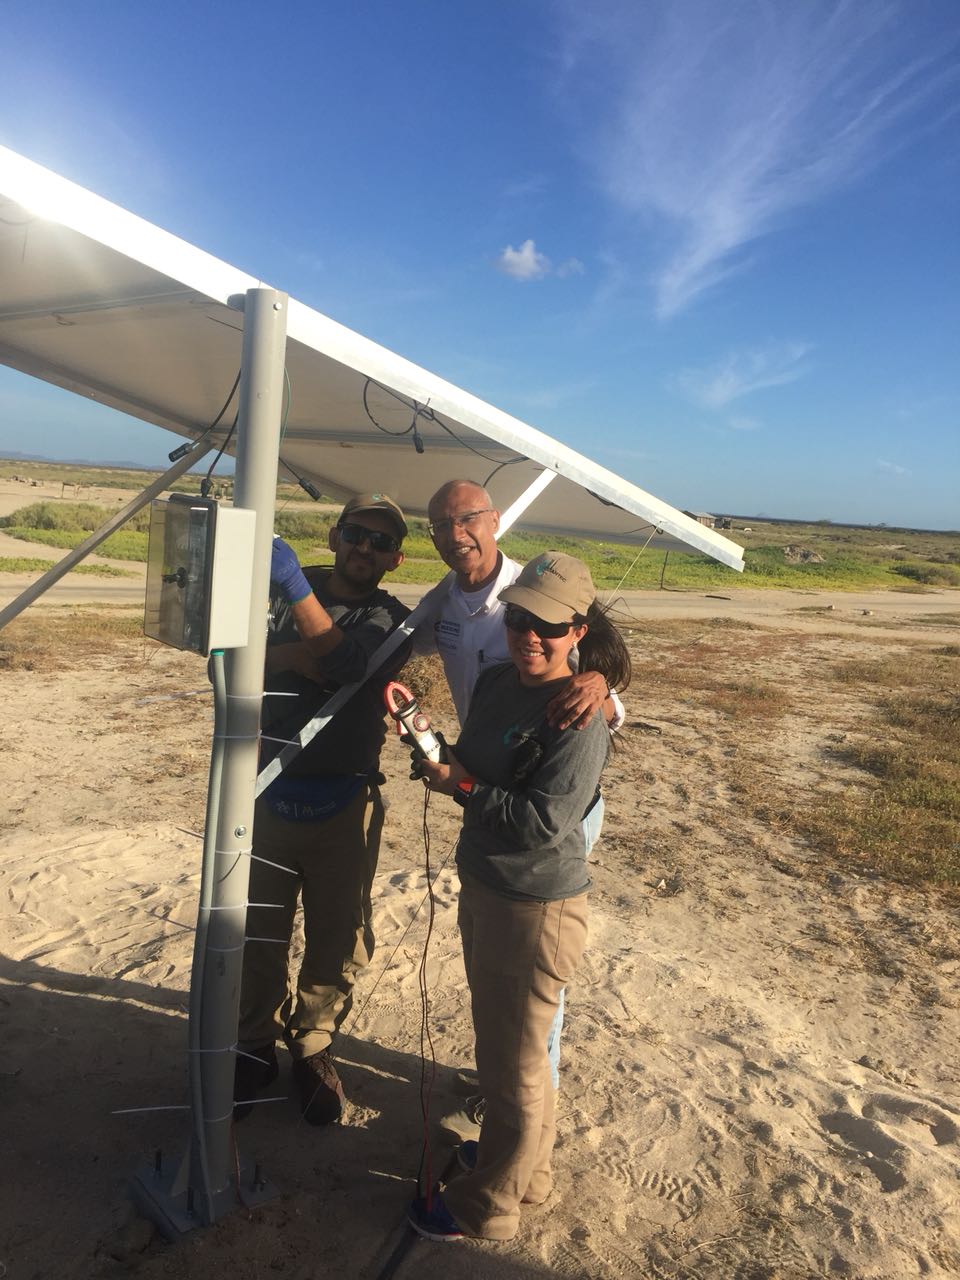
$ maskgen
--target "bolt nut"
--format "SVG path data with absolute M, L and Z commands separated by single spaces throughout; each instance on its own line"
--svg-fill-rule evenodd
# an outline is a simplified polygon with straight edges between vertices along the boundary
M 240 838 L 246 835 L 247 831 L 246 827 L 242 825 L 236 827 L 234 833 L 235 837 Z

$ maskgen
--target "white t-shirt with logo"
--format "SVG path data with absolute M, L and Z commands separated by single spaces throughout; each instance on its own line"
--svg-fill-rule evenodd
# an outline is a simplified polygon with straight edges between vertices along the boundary
M 524 567 L 500 553 L 500 566 L 495 578 L 487 585 L 475 591 L 463 591 L 451 574 L 423 597 L 422 605 L 426 614 L 414 633 L 414 651 L 423 654 L 436 651 L 440 654 L 451 694 L 461 725 L 465 722 L 473 691 L 480 674 L 489 667 L 510 661 L 503 615 L 505 606 L 498 598 L 499 592 L 516 581 Z M 624 715 L 622 704 L 616 694 L 611 692 L 615 714 L 608 727 L 612 733 L 623 723 Z
M 475 591 L 464 591 L 453 578 L 441 582 L 425 596 L 422 605 L 427 613 L 414 634 L 414 650 L 419 653 L 438 652 L 442 659 L 447 680 L 460 723 L 465 721 L 472 693 L 481 672 L 489 666 L 510 661 L 503 618 L 504 606 L 497 595 L 517 579 L 523 567 L 501 553 L 500 568 L 495 578 L 487 585 Z

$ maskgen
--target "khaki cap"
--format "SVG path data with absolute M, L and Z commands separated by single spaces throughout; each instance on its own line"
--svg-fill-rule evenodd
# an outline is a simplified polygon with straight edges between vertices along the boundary
M 499 600 L 521 607 L 546 622 L 561 623 L 570 620 L 572 614 L 586 615 L 596 596 L 595 590 L 588 567 L 577 558 L 557 551 L 547 551 L 527 563 L 514 583 L 499 593 Z
M 353 496 L 345 505 L 337 524 L 342 524 L 352 516 L 371 511 L 382 512 L 391 518 L 401 540 L 407 536 L 408 530 L 402 511 L 395 501 L 386 494 L 378 493 L 364 493 Z

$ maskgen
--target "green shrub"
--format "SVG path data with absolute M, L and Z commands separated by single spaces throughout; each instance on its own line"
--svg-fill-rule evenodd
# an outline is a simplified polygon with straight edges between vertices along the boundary
M 0 518 L 0 526 L 10 529 L 15 528 L 92 532 L 102 526 L 114 512 L 97 504 L 85 502 L 74 503 L 41 501 L 22 508 L 5 517 Z M 138 512 L 122 525 L 124 529 L 141 532 L 149 528 L 150 513 L 148 507 Z
M 96 554 L 109 558 L 134 561 L 146 561 L 148 549 L 148 533 L 122 528 L 110 536 L 96 548 Z M 66 549 L 74 549 L 87 539 L 89 532 L 81 529 L 42 529 L 13 526 L 5 530 L 9 535 L 20 540 Z
M 940 563 L 907 563 L 893 565 L 894 573 L 925 585 L 960 586 L 960 569 L 948 564 Z

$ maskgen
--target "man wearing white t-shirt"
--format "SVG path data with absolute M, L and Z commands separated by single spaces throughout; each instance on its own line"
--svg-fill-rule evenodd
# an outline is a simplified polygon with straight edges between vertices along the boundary
M 444 580 L 425 596 L 420 607 L 427 612 L 414 633 L 414 651 L 423 654 L 438 651 L 461 726 L 465 721 L 472 693 L 481 672 L 489 666 L 509 661 L 503 605 L 498 593 L 516 580 L 523 567 L 501 553 L 495 540 L 501 517 L 484 488 L 469 481 L 453 480 L 440 487 L 428 504 L 429 529 L 437 551 L 456 576 L 453 581 Z M 597 671 L 576 674 L 548 707 L 548 718 L 558 729 L 588 725 L 598 708 L 602 708 L 611 733 L 621 726 L 625 717 L 622 704 Z M 564 992 L 547 1042 L 554 1087 L 559 1085 L 559 1041 L 563 1020 Z M 583 826 L 587 854 L 598 838 L 603 816 L 603 801 L 599 795 L 584 817 Z
M 469 481 L 453 480 L 442 486 L 428 503 L 429 530 L 437 551 L 456 576 L 454 582 L 442 581 L 425 596 L 421 607 L 427 611 L 413 638 L 416 653 L 439 652 L 459 720 L 463 724 L 478 676 L 488 666 L 509 661 L 500 591 L 514 582 L 523 567 L 500 553 L 495 537 L 501 519 L 485 489 Z M 578 674 L 557 698 L 551 709 L 551 722 L 559 728 L 588 723 L 601 705 L 612 732 L 623 723 L 623 707 L 598 672 Z

